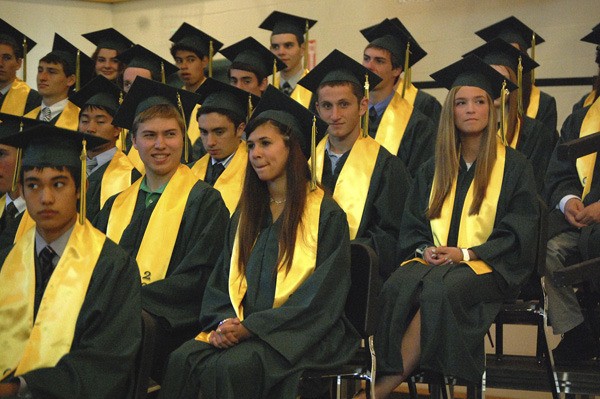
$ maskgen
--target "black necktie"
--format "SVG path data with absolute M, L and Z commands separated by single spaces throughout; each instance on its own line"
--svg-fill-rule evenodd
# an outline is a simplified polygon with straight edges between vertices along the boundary
M 41 268 L 41 279 L 42 287 L 45 288 L 53 272 L 54 268 L 54 264 L 53 260 L 57 255 L 55 251 L 48 245 L 40 251 L 39 257 Z
M 284 83 L 281 88 L 281 91 L 285 94 L 289 96 L 290 96 L 293 90 L 291 86 L 288 82 L 284 82 Z
M 375 108 L 376 107 L 370 107 L 369 110 L 369 123 L 372 124 L 376 123 L 378 116 L 377 112 Z
M 217 180 L 223 172 L 225 168 L 223 164 L 221 162 L 214 164 L 212 170 L 211 181 L 210 183 L 213 187 Z
M 15 205 L 13 201 L 6 206 L 6 212 L 10 219 L 14 219 L 18 213 L 18 210 Z

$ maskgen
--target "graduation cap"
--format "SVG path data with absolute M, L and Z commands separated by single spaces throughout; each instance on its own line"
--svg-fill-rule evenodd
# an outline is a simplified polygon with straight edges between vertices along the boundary
M 166 76 L 176 73 L 179 69 L 171 63 L 153 52 L 138 44 L 137 44 L 119 55 L 118 59 L 129 67 L 134 67 L 146 69 L 151 73 L 153 79 L 161 81 L 163 84 L 166 80 Z
M 98 106 L 103 108 L 112 116 L 114 116 L 118 109 L 123 96 L 123 93 L 121 89 L 102 75 L 98 75 L 77 92 L 72 94 L 69 98 L 69 100 L 81 109 L 87 106 Z
M 509 43 L 518 43 L 521 48 L 526 49 L 532 48 L 532 57 L 535 50 L 535 45 L 543 43 L 545 40 L 526 25 L 514 16 L 509 17 L 480 30 L 474 33 L 486 41 L 489 41 L 497 37 L 502 39 Z
M 174 57 L 177 50 L 188 50 L 194 52 L 201 58 L 207 56 L 209 59 L 209 77 L 212 77 L 212 60 L 214 55 L 224 44 L 211 36 L 187 23 L 185 21 L 176 32 L 171 36 L 170 41 L 174 43 L 171 49 L 171 53 Z
M 399 29 L 408 37 L 414 40 L 414 39 L 412 35 L 402 22 L 401 22 L 399 18 L 395 17 L 390 19 L 388 18 L 385 19 L 391 22 Z M 359 31 L 364 36 L 369 33 L 369 31 L 379 26 L 379 24 L 375 24 L 375 25 L 370 26 Z
M 263 94 L 260 101 L 247 125 L 251 125 L 253 120 L 273 120 L 280 123 L 289 128 L 291 133 L 297 137 L 301 146 L 303 154 L 314 162 L 316 158 L 314 153 L 316 145 L 324 136 L 328 127 L 327 123 L 293 99 L 281 92 L 273 86 L 269 85 Z M 312 171 L 311 188 L 316 187 L 315 168 L 313 164 Z M 248 128 L 245 133 L 248 134 Z
M 83 34 L 81 35 L 99 48 L 113 49 L 120 53 L 128 49 L 135 44 L 125 36 L 113 28 L 108 28 L 106 29 L 100 30 Z
M 177 108 L 186 124 L 189 120 L 193 109 L 200 99 L 197 94 L 138 76 L 135 80 L 113 119 L 113 125 L 126 129 L 131 130 L 135 119 L 139 114 L 156 105 L 167 104 Z M 184 157 L 187 164 L 189 151 L 186 126 L 184 133 Z
M 38 124 L 44 124 L 45 122 L 35 119 L 28 118 L 21 116 L 17 116 L 10 114 L 0 112 L 0 140 L 20 132 L 25 129 L 32 127 Z
M 86 166 L 87 148 L 95 148 L 108 142 L 108 141 L 100 137 L 57 127 L 51 124 L 38 124 L 27 129 L 0 140 L 0 143 L 5 144 L 22 149 L 21 165 L 25 167 L 66 167 L 81 168 L 81 188 L 86 187 Z M 86 211 L 85 195 L 82 195 L 80 200 L 79 219 L 80 224 L 84 224 Z
M 16 54 L 18 58 L 25 58 L 26 55 L 37 43 L 20 31 L 14 27 L 4 20 L 0 18 L 0 35 L 9 40 L 14 44 L 17 49 L 21 50 L 21 54 Z
M 79 90 L 82 85 L 84 85 L 92 79 L 95 73 L 95 62 L 87 55 L 57 33 L 55 33 L 52 51 L 47 55 L 53 55 L 61 59 L 69 66 L 71 70 L 75 71 L 76 78 L 75 91 Z
M 272 74 L 274 75 L 278 71 L 285 68 L 286 64 L 282 61 L 267 48 L 252 37 L 248 37 L 219 51 L 232 63 L 231 68 L 234 69 L 249 70 L 245 68 L 251 68 L 259 72 L 261 76 L 266 77 Z M 252 69 L 250 72 L 254 72 Z
M 582 41 L 598 45 L 600 45 L 600 24 L 599 24 L 592 28 L 592 32 L 580 39 Z
M 261 97 L 259 97 L 230 85 L 208 77 L 196 92 L 199 97 L 199 102 L 201 106 L 196 117 L 202 114 L 213 112 L 219 113 L 223 111 L 231 112 L 237 116 L 242 120 L 247 120 L 252 113 L 254 105 L 258 103 Z

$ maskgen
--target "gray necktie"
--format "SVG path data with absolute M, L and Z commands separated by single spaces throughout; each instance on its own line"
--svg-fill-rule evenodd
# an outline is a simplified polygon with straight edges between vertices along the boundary
M 49 107 L 44 107 L 42 110 L 41 114 L 42 116 L 41 120 L 47 122 L 49 122 L 51 119 L 51 111 Z
M 94 157 L 94 158 L 86 160 L 86 171 L 88 176 L 91 174 L 94 169 L 95 168 L 96 168 L 98 164 L 98 160 Z

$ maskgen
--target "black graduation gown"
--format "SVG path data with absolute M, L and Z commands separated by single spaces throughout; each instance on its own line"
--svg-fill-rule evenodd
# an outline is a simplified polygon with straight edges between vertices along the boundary
M 355 240 L 373 248 L 379 257 L 379 272 L 383 279 L 387 278 L 396 267 L 396 250 L 399 236 L 401 219 L 405 201 L 411 185 L 411 179 L 404 164 L 396 157 L 389 153 L 384 147 L 380 147 L 375 166 L 371 179 L 363 212 Z M 328 155 L 324 156 L 323 173 L 321 183 L 329 194 L 332 194 L 338 177 L 347 159 L 349 151 L 337 163 L 335 173 L 331 174 L 331 165 Z
M 557 131 L 557 110 L 556 99 L 548 94 L 540 90 L 540 98 L 538 111 L 535 119 L 540 121 L 549 128 L 553 131 Z
M 22 375 L 34 398 L 97 399 L 133 397 L 133 380 L 136 358 L 141 342 L 141 312 L 139 272 L 134 260 L 108 238 L 104 244 L 92 275 L 87 293 L 77 320 L 71 350 L 54 367 L 37 369 Z M 0 253 L 0 269 L 9 252 L 8 248 Z M 37 268 L 36 273 L 39 277 L 41 272 Z
M 417 307 L 421 312 L 421 368 L 478 382 L 484 369 L 484 350 L 483 339 L 504 300 L 513 297 L 532 271 L 537 242 L 538 208 L 531 167 L 526 159 L 518 152 L 507 147 L 505 172 L 492 233 L 486 243 L 470 248 L 493 269 L 492 273 L 477 275 L 465 264 L 434 267 L 415 262 L 399 267 L 385 283 L 381 296 L 380 322 L 375 338 L 376 350 L 378 354 L 378 370 L 384 373 L 400 373 L 404 370 L 399 348 L 404 332 Z M 431 160 L 421 168 L 410 193 L 403 217 L 399 250 L 399 260 L 415 258 L 415 250 L 424 244 L 434 245 L 430 223 L 424 214 L 429 202 L 435 163 Z M 474 175 L 474 167 L 467 171 L 462 161 L 448 241 L 448 246 L 456 246 L 464 198 Z
M 8 220 L 9 217 L 5 211 L 0 219 L 0 224 L 1 228 L 0 235 L 0 250 L 3 250 L 12 246 L 21 220 L 23 216 L 24 212 L 17 214 L 12 220 Z
M 439 122 L 442 107 L 439 101 L 433 96 L 420 89 L 417 92 L 413 106 L 421 112 L 426 116 L 431 119 L 435 128 L 437 129 Z
M 299 379 L 304 369 L 323 369 L 345 363 L 358 347 L 359 337 L 343 313 L 345 301 L 350 285 L 350 250 L 346 218 L 343 212 L 334 201 L 326 196 L 321 204 L 316 265 L 315 271 L 289 298 L 280 308 L 272 309 L 275 290 L 273 272 L 277 262 L 278 248 L 276 237 L 280 224 L 267 220 L 252 251 L 246 273 L 248 288 L 244 301 L 245 317 L 242 324 L 253 333 L 253 337 L 231 348 L 222 350 L 200 341 L 191 340 L 172 353 L 160 398 L 197 398 L 199 388 L 205 397 L 224 399 L 295 398 Z M 218 265 L 213 272 L 206 289 L 201 314 L 201 332 L 217 329 L 219 321 L 236 316 L 228 294 L 228 281 L 231 255 L 239 214 L 235 213 L 230 224 L 224 249 Z
M 23 114 L 27 114 L 28 113 L 40 105 L 42 101 L 42 97 L 41 96 L 36 90 L 32 89 L 30 89 L 30 90 L 27 97 Z M 0 98 L 0 110 L 5 100 L 5 95 Z

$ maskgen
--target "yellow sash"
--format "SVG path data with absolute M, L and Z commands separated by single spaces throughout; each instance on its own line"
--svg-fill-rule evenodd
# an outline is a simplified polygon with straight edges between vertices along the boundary
M 33 315 L 34 311 L 35 279 L 35 229 L 31 228 L 16 244 L 7 257 L 0 273 L 0 344 L 2 351 L 0 358 L 0 368 L 3 380 L 14 371 L 17 376 L 36 369 L 55 366 L 62 357 L 70 351 L 74 335 L 76 323 L 87 292 L 90 280 L 97 263 L 106 237 L 97 230 L 86 220 L 84 225 L 76 223 L 65 249 L 50 279 L 44 294 L 35 321 Z
M 27 98 L 31 89 L 26 83 L 18 79 L 15 79 L 12 84 L 11 87 L 7 93 L 1 108 L 1 112 L 14 115 L 20 116 L 24 114 Z
M 418 91 L 418 90 L 411 82 L 410 86 L 406 87 L 404 98 L 408 103 L 414 107 L 414 105 Z M 401 97 L 402 93 L 402 89 L 404 81 L 404 76 L 400 78 L 396 87 L 396 91 Z
M 148 284 L 165 278 L 178 233 L 187 200 L 191 190 L 198 180 L 186 165 L 180 165 L 177 171 L 171 178 L 155 207 L 145 231 L 136 258 L 140 271 L 142 284 Z M 107 236 L 116 242 L 120 242 L 123 233 L 131 221 L 140 189 L 142 179 L 138 179 L 135 183 L 118 195 L 114 202 L 108 221 Z
M 584 101 L 583 106 L 584 107 L 586 107 L 592 104 L 593 104 L 596 94 L 595 90 L 592 90 L 588 95 Z
M 242 141 L 239 145 L 229 164 L 214 184 L 214 188 L 219 191 L 231 215 L 235 210 L 239 201 L 243 187 L 245 177 L 245 173 L 248 160 L 248 154 L 245 141 Z M 210 160 L 210 155 L 208 153 L 195 163 L 191 170 L 199 179 L 204 180 Z
M 312 96 L 312 92 L 300 85 L 296 85 L 290 96 L 293 99 L 304 106 L 304 107 L 308 109 L 310 105 L 310 103 Z M 273 84 L 276 88 L 280 89 L 280 84 L 281 80 L 280 73 L 274 74 L 274 80 Z M 306 69 L 303 72 L 302 77 L 306 76 L 310 70 Z
M 15 243 L 28 231 L 34 226 L 35 226 L 35 221 L 31 217 L 27 210 L 25 210 L 22 217 L 16 232 L 14 242 Z
M 530 97 L 530 101 L 526 112 L 526 116 L 531 117 L 529 118 L 535 119 L 537 115 L 539 110 L 540 96 L 540 90 L 537 86 L 533 85 L 532 85 Z
M 3 194 L 0 198 L 0 216 L 1 218 L 5 210 L 6 204 L 6 194 Z
M 582 200 L 588 194 L 591 188 L 595 163 L 596 163 L 597 152 L 594 152 L 576 160 L 576 166 L 581 183 L 583 187 Z M 582 138 L 600 131 L 600 98 L 591 105 L 591 106 L 587 112 L 582 123 L 579 137 Z
M 145 174 L 145 166 L 141 158 L 137 149 L 133 146 L 132 146 L 127 154 L 127 156 L 132 164 L 142 175 Z M 129 131 L 125 130 L 125 136 L 130 133 Z
M 79 116 L 80 108 L 74 104 L 68 101 L 64 109 L 60 114 L 54 125 L 61 128 L 72 130 L 78 130 L 79 120 Z M 39 115 L 41 111 L 41 106 L 39 106 L 34 109 L 24 116 L 33 119 L 38 119 Z
M 395 92 L 382 117 L 375 136 L 375 140 L 389 151 L 392 155 L 397 155 L 399 150 L 400 144 L 411 116 L 414 108 L 407 100 L 402 98 L 398 92 Z
M 198 121 L 196 116 L 201 104 L 196 104 L 191 114 L 189 123 L 188 125 L 187 134 L 192 145 L 198 140 L 200 136 L 200 132 L 198 122 Z M 191 153 L 191 148 L 190 151 Z
M 515 150 L 519 142 L 521 126 L 521 122 L 518 118 L 517 121 L 515 132 L 512 141 L 509 143 L 507 143 L 509 147 L 510 147 Z M 502 141 L 502 134 L 501 129 L 498 129 L 497 134 L 498 139 Z
M 117 148 L 117 151 L 110 162 L 102 177 L 100 195 L 100 208 L 102 208 L 107 200 L 113 195 L 121 192 L 131 185 L 131 173 L 134 167 L 127 155 Z
M 356 238 L 364 210 L 372 176 L 376 163 L 378 154 L 380 149 L 380 145 L 370 137 L 363 137 L 361 133 L 352 148 L 337 180 L 333 193 L 333 197 L 340 206 L 346 213 L 349 226 L 350 238 L 352 240 Z M 327 134 L 316 147 L 316 173 L 317 181 L 321 182 L 322 180 L 326 143 L 328 139 Z

